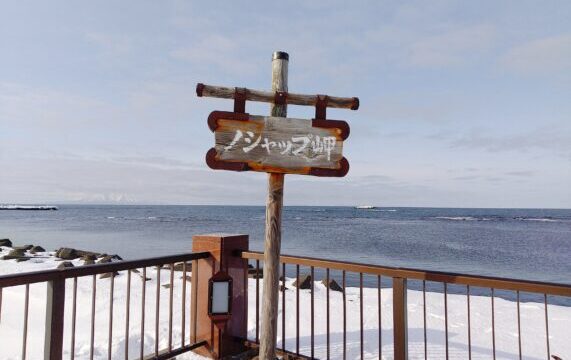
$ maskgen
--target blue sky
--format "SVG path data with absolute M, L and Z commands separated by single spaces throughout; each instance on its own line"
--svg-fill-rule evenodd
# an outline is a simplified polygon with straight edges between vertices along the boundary
M 266 192 L 266 175 L 258 173 L 238 173 L 209 170 L 203 157 L 214 141 L 205 119 L 211 110 L 232 110 L 231 101 L 195 97 L 196 82 L 269 89 L 271 52 L 282 49 L 290 54 L 289 91 L 360 97 L 362 106 L 358 111 L 330 110 L 327 117 L 349 121 L 352 133 L 345 145 L 345 154 L 352 166 L 347 178 L 329 179 L 287 175 L 284 200 L 290 205 L 354 205 L 478 207 L 571 207 L 571 3 L 567 1 L 407 1 L 309 1 L 275 2 L 105 1 L 89 2 L 55 1 L 4 2 L 0 14 L 0 202 L 36 203 L 239 204 L 264 205 Z M 289 106 L 289 117 L 310 118 L 314 113 L 312 108 Z M 268 104 L 246 104 L 251 114 L 268 114 Z

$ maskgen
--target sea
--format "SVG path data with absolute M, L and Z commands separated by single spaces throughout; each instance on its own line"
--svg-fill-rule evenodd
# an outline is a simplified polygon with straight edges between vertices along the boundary
M 383 207 L 371 209 L 360 209 L 349 207 L 285 206 L 283 210 L 282 237 L 282 254 L 312 257 L 380 265 L 571 284 L 571 209 L 496 209 Z M 119 255 L 126 259 L 133 259 L 191 251 L 193 235 L 223 232 L 250 235 L 250 249 L 263 251 L 265 208 L 261 206 L 205 206 L 59 205 L 57 211 L 0 211 L 0 238 L 9 238 L 17 245 L 31 244 L 40 245 L 49 250 L 68 247 Z M 376 286 L 377 278 L 365 276 L 365 286 Z M 347 280 L 356 285 L 358 275 L 352 273 Z M 286 275 L 290 276 L 295 269 L 287 269 Z M 390 286 L 387 280 L 383 279 L 383 286 Z M 452 287 L 451 292 L 465 291 Z

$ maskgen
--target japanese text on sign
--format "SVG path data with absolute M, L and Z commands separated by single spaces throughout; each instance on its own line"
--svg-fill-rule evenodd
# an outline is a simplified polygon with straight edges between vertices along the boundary
M 305 150 L 309 147 L 314 154 L 326 154 L 328 162 L 331 158 L 331 153 L 335 146 L 336 142 L 336 137 L 332 136 L 325 136 L 321 137 L 318 135 L 309 134 L 297 136 L 291 136 L 288 140 L 272 141 L 265 136 L 262 141 L 262 135 L 259 135 L 256 140 L 255 132 L 249 131 L 244 132 L 238 129 L 235 133 L 234 137 L 231 143 L 223 148 L 229 150 L 239 146 L 244 153 L 248 153 L 259 146 L 266 151 L 269 156 L 274 148 L 282 155 L 289 154 L 296 156 L 302 156 Z

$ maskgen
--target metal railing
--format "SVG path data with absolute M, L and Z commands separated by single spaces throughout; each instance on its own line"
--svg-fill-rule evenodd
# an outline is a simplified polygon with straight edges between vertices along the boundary
M 528 339 L 522 337 L 521 302 L 532 301 L 541 303 L 541 321 L 533 323 L 537 331 L 544 332 L 546 358 L 551 360 L 552 340 L 569 335 L 550 333 L 549 305 L 561 296 L 571 305 L 571 285 L 559 284 L 371 265 L 304 257 L 280 256 L 281 270 L 280 328 L 278 332 L 278 345 L 281 351 L 301 358 L 364 357 L 372 352 L 402 360 L 408 358 L 411 307 L 418 307 L 415 315 L 420 315 L 421 345 L 415 342 L 415 358 L 435 358 L 430 348 L 429 303 L 436 291 L 443 304 L 442 353 L 437 354 L 437 358 L 460 357 L 451 351 L 459 344 L 450 341 L 449 327 L 458 334 L 461 324 L 466 336 L 466 351 L 462 358 L 472 359 L 474 346 L 473 332 L 474 324 L 489 315 L 491 337 L 490 358 L 505 357 L 497 345 L 498 325 L 505 321 L 498 309 L 498 297 L 513 300 L 514 310 L 513 328 L 517 335 L 517 344 L 511 357 L 523 359 L 522 347 Z M 81 357 L 114 358 L 167 359 L 205 345 L 207 341 L 197 341 L 196 326 L 197 300 L 187 298 L 188 267 L 201 259 L 212 258 L 208 251 L 138 260 L 81 266 L 0 276 L 0 331 L 5 323 L 6 307 L 13 306 L 16 298 L 24 309 L 22 321 L 18 320 L 22 333 L 21 358 L 29 357 L 29 330 L 36 330 L 38 319 L 45 326 L 44 359 L 62 359 L 63 354 L 72 359 L 82 350 Z M 261 296 L 260 277 L 263 254 L 259 252 L 242 252 L 241 257 L 256 265 L 251 271 L 254 278 L 249 311 L 256 310 L 248 325 L 250 342 L 259 343 Z M 47 297 L 39 302 L 46 308 L 45 322 L 30 315 L 37 293 L 47 293 Z M 465 296 L 465 311 L 458 315 L 458 297 L 450 298 L 450 294 Z M 311 279 L 305 284 L 309 292 L 301 290 L 301 271 L 306 269 Z M 82 335 L 78 314 L 84 315 L 89 326 Z M 411 290 L 417 290 L 416 304 L 406 300 Z M 316 275 L 322 276 L 326 286 L 315 288 Z M 124 286 L 124 298 L 115 298 L 117 286 Z M 192 283 L 209 279 L 207 274 L 202 274 L 203 280 L 193 273 Z M 334 290 L 330 280 L 340 281 L 339 291 L 332 295 Z M 181 284 L 174 280 L 175 266 L 181 273 Z M 492 311 L 475 313 L 485 303 Z M 22 287 L 17 296 L 6 288 Z M 108 333 L 102 336 L 100 331 L 106 324 Z M 392 287 L 392 294 L 385 294 L 386 287 Z M 291 288 L 293 278 L 297 281 L 296 289 Z M 453 321 L 460 316 L 466 316 L 461 322 Z M 123 325 L 118 332 L 114 324 Z M 96 278 L 106 273 L 107 279 Z M 308 303 L 309 310 L 299 305 Z M 118 275 L 122 282 L 115 282 Z M 106 346 L 106 355 L 102 350 Z
M 306 257 L 280 256 L 282 266 L 281 311 L 281 327 L 278 331 L 281 352 L 314 358 L 318 346 L 323 357 L 329 359 L 332 354 L 338 355 L 342 352 L 344 360 L 347 355 L 347 283 L 350 278 L 358 290 L 357 296 L 359 300 L 359 356 L 364 359 L 365 351 L 364 320 L 370 321 L 373 314 L 378 325 L 378 337 L 374 346 L 378 346 L 378 355 L 380 359 L 383 349 L 383 321 L 381 307 L 383 292 L 387 278 L 392 278 L 392 321 L 393 353 L 388 356 L 398 360 L 407 359 L 409 343 L 407 338 L 408 330 L 407 315 L 410 310 L 407 305 L 407 293 L 413 282 L 417 282 L 416 288 L 422 295 L 423 348 L 420 352 L 420 357 L 429 358 L 427 335 L 427 300 L 428 284 L 434 290 L 434 284 L 443 284 L 438 292 L 443 292 L 445 352 L 436 357 L 449 359 L 451 356 L 449 342 L 449 322 L 450 310 L 448 306 L 450 289 L 454 287 L 454 293 L 466 295 L 466 305 L 467 358 L 472 359 L 473 354 L 472 333 L 472 312 L 475 305 L 469 301 L 476 293 L 481 296 L 483 288 L 489 289 L 489 295 L 491 309 L 492 357 L 496 359 L 496 333 L 497 321 L 494 306 L 497 297 L 506 297 L 506 290 L 514 294 L 513 298 L 517 308 L 517 334 L 518 348 L 515 353 L 522 360 L 522 338 L 520 309 L 521 293 L 537 294 L 544 307 L 545 342 L 546 358 L 551 360 L 550 340 L 553 335 L 549 333 L 548 296 L 562 296 L 571 301 L 571 285 L 480 276 L 421 270 L 409 268 L 399 268 L 319 259 Z M 342 304 L 342 348 L 338 347 L 332 350 L 330 329 L 332 322 L 330 310 L 330 280 L 333 279 L 332 270 L 340 275 Z M 310 308 L 309 312 L 310 346 L 303 351 L 300 347 L 300 328 L 308 325 L 306 320 L 304 326 L 300 324 L 300 267 L 308 268 L 311 277 L 310 288 Z M 255 296 L 255 324 L 249 324 L 249 328 L 256 328 L 250 340 L 255 343 L 259 343 L 260 299 L 260 289 L 259 278 L 263 276 L 260 264 L 263 260 L 263 252 L 243 252 L 241 256 L 256 265 L 250 270 L 255 280 L 256 293 L 249 296 Z M 315 306 L 315 275 L 317 269 L 326 280 L 325 293 L 325 323 L 325 336 L 320 343 L 316 343 L 315 334 L 316 311 Z M 363 308 L 364 275 L 368 277 L 368 287 L 375 289 L 377 313 L 365 314 Z M 289 273 L 297 282 L 295 289 L 295 309 L 286 309 L 286 297 L 294 294 L 286 294 L 286 277 Z M 295 334 L 286 333 L 289 311 L 295 311 Z M 556 334 L 556 336 L 568 336 L 568 334 Z M 466 291 L 458 291 L 459 286 Z M 292 265 L 296 270 L 291 271 Z M 289 324 L 293 321 L 290 317 Z
M 78 345 L 76 341 L 77 313 L 85 309 L 78 309 L 78 279 L 83 283 L 91 277 L 89 358 L 94 359 L 94 348 L 96 320 L 101 321 L 102 312 L 96 310 L 97 292 L 98 283 L 109 282 L 109 287 L 105 286 L 105 293 L 108 289 L 108 314 L 107 359 L 116 358 L 117 353 L 112 354 L 114 322 L 114 305 L 118 305 L 114 299 L 115 279 L 122 272 L 126 272 L 126 283 L 124 307 L 124 332 L 120 335 L 124 341 L 124 358 L 128 359 L 130 354 L 129 345 L 130 333 L 133 334 L 130 322 L 132 313 L 131 306 L 132 289 L 134 284 L 133 274 L 137 274 L 141 277 L 140 290 L 141 306 L 139 311 L 140 321 L 138 359 L 167 359 L 204 345 L 206 342 L 196 342 L 196 336 L 190 315 L 193 309 L 186 312 L 186 307 L 192 307 L 194 302 L 188 299 L 186 288 L 188 279 L 187 274 L 191 272 L 190 265 L 199 259 L 210 258 L 209 252 L 201 252 L 149 258 L 145 259 L 115 262 L 23 273 L 17 273 L 0 276 L 0 330 L 2 326 L 2 295 L 6 288 L 24 286 L 24 310 L 21 359 L 26 359 L 28 348 L 30 285 L 41 283 L 47 284 L 44 353 L 44 359 L 62 359 L 64 347 L 64 338 L 66 295 L 66 289 L 72 292 L 71 301 L 70 334 L 66 339 L 69 343 L 69 358 L 74 359 Z M 146 282 L 151 280 L 151 272 L 155 277 L 156 284 L 155 297 L 154 351 L 148 352 L 149 346 L 145 347 L 145 315 L 148 306 Z M 182 272 L 181 283 L 177 291 L 180 309 L 180 339 L 175 346 L 173 340 L 174 290 L 176 286 L 174 277 L 175 263 Z M 160 309 L 160 300 L 164 295 L 168 296 L 168 334 L 159 334 Z M 169 290 L 161 290 L 161 268 L 169 272 L 168 283 L 164 286 Z M 167 346 L 163 349 L 159 348 L 160 339 L 167 338 Z M 105 278 L 97 279 L 97 275 L 106 274 Z M 98 358 L 104 356 L 99 353 Z

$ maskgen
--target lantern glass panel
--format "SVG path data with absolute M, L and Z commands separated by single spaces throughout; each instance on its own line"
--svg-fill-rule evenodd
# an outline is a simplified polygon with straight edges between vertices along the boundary
M 221 314 L 229 312 L 229 282 L 213 282 L 212 287 L 213 285 L 212 300 L 212 307 L 211 312 L 214 314 Z

